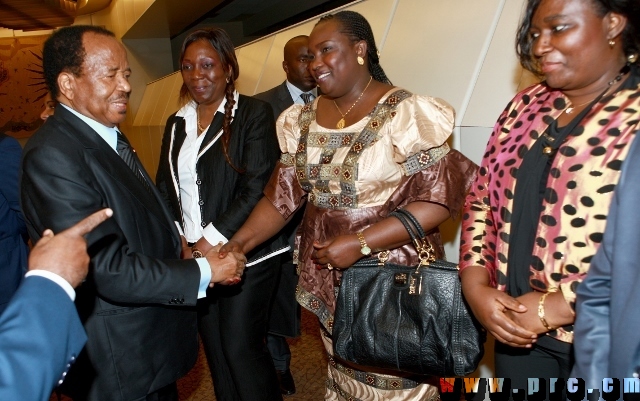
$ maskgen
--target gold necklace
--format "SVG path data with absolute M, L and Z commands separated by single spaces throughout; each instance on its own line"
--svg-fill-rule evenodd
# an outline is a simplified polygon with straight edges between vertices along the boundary
M 371 76 L 369 81 L 365 88 L 356 100 L 347 111 L 347 112 L 343 114 L 334 99 L 333 101 L 335 106 L 342 117 L 338 122 L 336 125 L 336 129 L 340 129 L 344 128 L 345 124 L 345 118 L 346 116 L 353 108 L 358 102 L 360 100 L 372 81 L 373 77 Z
M 199 131 L 199 133 L 204 132 L 204 128 L 201 125 L 199 115 L 199 104 L 196 109 L 197 121 L 197 127 Z
M 623 67 L 623 68 L 620 72 L 615 78 L 608 82 L 607 87 L 603 93 L 590 100 L 590 101 L 573 106 L 573 104 L 569 100 L 570 106 L 563 112 L 566 114 L 572 114 L 576 108 L 579 108 L 592 102 L 598 97 L 603 98 L 608 92 L 615 83 L 620 81 L 627 71 L 627 69 Z

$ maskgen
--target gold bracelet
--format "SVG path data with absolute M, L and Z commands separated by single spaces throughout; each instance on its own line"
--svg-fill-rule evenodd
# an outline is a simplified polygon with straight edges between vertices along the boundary
M 555 330 L 555 328 L 551 327 L 547 322 L 545 318 L 545 315 L 544 302 L 546 298 L 552 292 L 546 292 L 540 297 L 538 305 L 538 316 L 544 327 L 549 331 Z

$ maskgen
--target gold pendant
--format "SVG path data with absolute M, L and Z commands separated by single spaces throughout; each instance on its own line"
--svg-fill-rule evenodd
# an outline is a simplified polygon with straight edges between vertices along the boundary
M 549 155 L 553 153 L 553 148 L 549 146 L 547 146 L 543 148 L 542 153 L 546 155 Z
M 337 129 L 341 129 L 344 128 L 345 124 L 345 122 L 344 118 L 341 118 L 338 122 L 336 126 Z

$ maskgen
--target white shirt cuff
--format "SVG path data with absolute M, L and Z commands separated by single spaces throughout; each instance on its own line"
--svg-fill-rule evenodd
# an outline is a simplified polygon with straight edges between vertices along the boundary
M 174 221 L 175 224 L 179 233 L 182 237 L 185 237 L 185 235 L 178 221 Z
M 219 242 L 226 243 L 228 242 L 228 239 L 218 231 L 212 223 L 209 223 L 203 230 L 203 235 L 208 242 L 213 246 L 216 246 Z
M 63 278 L 57 274 L 56 274 L 47 270 L 34 269 L 36 270 L 31 270 L 26 273 L 24 277 L 35 276 L 40 276 L 48 279 L 54 282 L 60 286 L 68 295 L 73 302 L 75 299 L 75 291 L 71 285 Z
M 200 269 L 201 275 L 198 293 L 198 299 L 206 297 L 206 291 L 211 280 L 211 276 L 212 276 L 210 264 L 206 258 L 197 258 L 195 259 L 198 264 Z

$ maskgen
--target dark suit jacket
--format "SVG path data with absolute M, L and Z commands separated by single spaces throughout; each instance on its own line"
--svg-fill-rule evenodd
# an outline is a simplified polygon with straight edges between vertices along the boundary
M 576 320 L 574 333 L 575 363 L 571 377 L 584 378 L 587 388 L 602 389 L 602 379 L 606 377 L 620 379 L 633 377 L 633 373 L 640 373 L 640 322 L 638 309 L 640 304 L 640 225 L 638 210 L 640 202 L 640 142 L 635 138 L 623 165 L 623 171 L 612 201 L 602 244 L 592 262 L 586 278 L 579 286 L 577 292 Z
M 295 292 L 298 281 L 298 277 L 295 266 L 290 262 L 284 264 L 270 316 L 269 327 L 269 332 L 272 334 L 289 337 L 297 337 L 300 333 L 300 308 L 295 298 Z M 294 104 L 294 102 L 288 89 L 285 80 L 283 83 L 273 88 L 261 93 L 255 95 L 254 97 L 267 102 L 271 105 L 275 120 L 279 117 L 282 112 Z M 282 231 L 293 251 L 295 235 L 296 230 L 302 219 L 303 215 L 303 209 L 300 209 L 293 217 L 286 227 Z
M 217 230 L 228 239 L 240 228 L 263 195 L 263 190 L 271 174 L 280 155 L 273 119 L 268 104 L 240 94 L 236 111 L 231 126 L 231 136 L 228 151 L 233 164 L 245 170 L 242 174 L 233 169 L 225 159 L 222 148 L 222 140 L 218 139 L 212 146 L 208 146 L 222 127 L 223 113 L 217 113 L 203 140 L 201 149 L 209 148 L 199 156 L 196 166 L 199 180 L 199 192 L 201 204 L 202 224 L 213 223 Z M 182 211 L 180 203 L 178 189 L 174 184 L 172 177 L 177 177 L 178 155 L 186 137 L 185 119 L 174 114 L 168 118 L 163 139 L 159 166 L 156 178 L 156 184 L 172 211 L 174 220 L 182 223 Z M 275 236 L 246 255 L 250 261 L 286 246 L 286 240 L 280 236 Z M 170 157 L 175 169 L 170 169 Z M 173 153 L 169 154 L 171 144 Z
M 34 276 L 25 278 L 0 319 L 0 400 L 48 401 L 53 388 L 59 383 L 80 352 L 86 341 L 86 335 L 72 301 L 61 287 L 47 278 Z
M 135 400 L 166 385 L 187 373 L 197 358 L 196 309 L 175 306 L 195 306 L 199 287 L 200 271 L 195 260 L 179 260 L 180 242 L 173 220 L 154 187 L 148 192 L 129 167 L 107 143 L 85 123 L 59 104 L 54 113 L 28 142 L 24 150 L 22 170 L 22 204 L 31 238 L 36 241 L 44 229 L 63 230 L 101 208 L 108 207 L 113 209 L 115 215 L 86 236 L 92 265 L 86 282 L 77 289 L 76 304 L 88 335 L 86 353 L 91 366 L 82 366 L 81 359 L 68 377 L 69 389 L 78 389 L 85 384 L 90 385 L 89 400 Z M 94 368 L 98 375 L 89 374 Z
M 275 121 L 283 111 L 289 107 L 294 104 L 294 102 L 288 89 L 285 80 L 283 83 L 273 88 L 261 93 L 254 95 L 255 98 L 262 100 L 270 104 L 272 108 L 274 117 Z
M 0 315 L 4 309 L 17 288 L 27 268 L 27 255 L 28 251 L 27 238 L 27 228 L 21 213 L 18 186 L 18 173 L 22 149 L 17 140 L 0 133 Z

